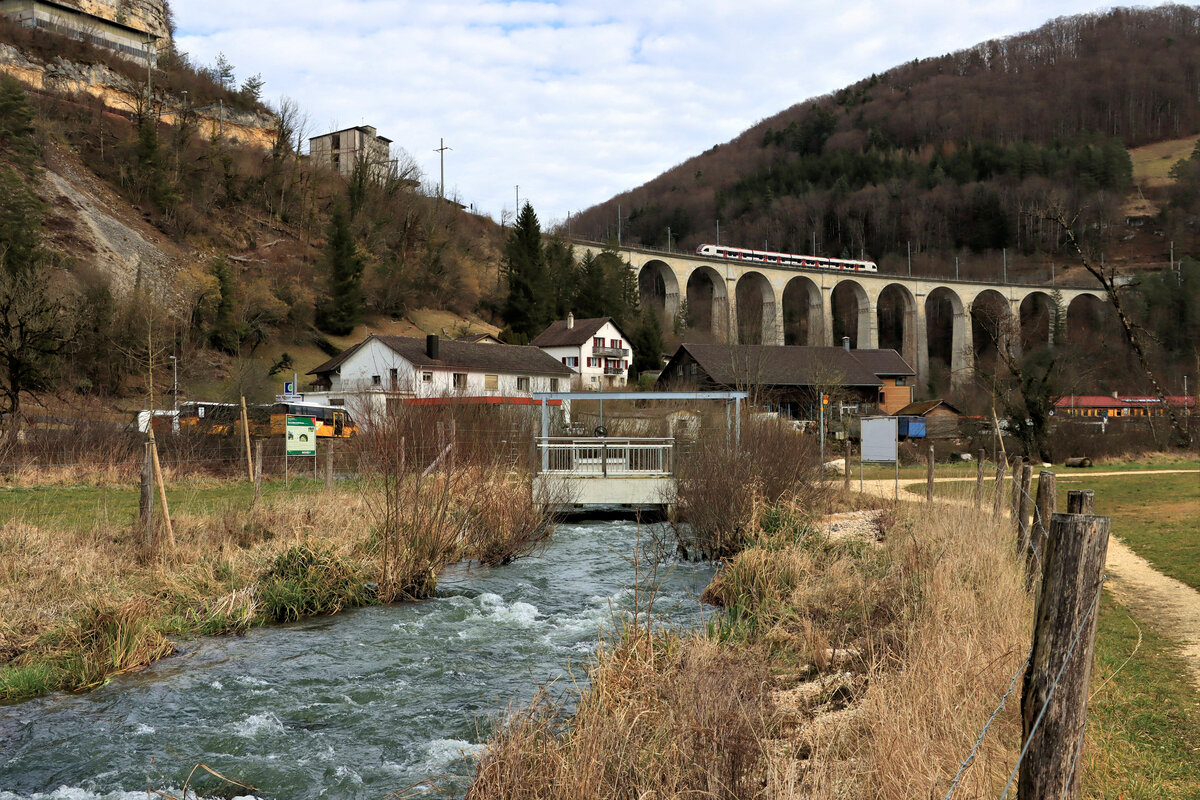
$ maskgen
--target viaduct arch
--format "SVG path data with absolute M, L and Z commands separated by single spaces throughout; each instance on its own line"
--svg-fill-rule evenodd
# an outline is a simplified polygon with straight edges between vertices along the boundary
M 1085 314 L 1108 302 L 1100 289 L 1084 286 L 1049 286 L 905 277 L 875 273 L 842 273 L 825 270 L 772 267 L 766 264 L 733 262 L 685 253 L 672 253 L 626 247 L 618 251 L 636 273 L 642 299 L 670 319 L 685 310 L 690 326 L 715 340 L 754 344 L 838 345 L 834 332 L 853 331 L 852 345 L 861 348 L 893 347 L 913 366 L 921 383 L 929 378 L 932 359 L 947 365 L 953 386 L 970 381 L 978 356 L 986 357 L 999 343 L 1014 350 L 1053 342 L 1056 336 L 1069 336 L 1082 308 Z M 576 256 L 603 248 L 595 243 L 575 242 Z M 945 335 L 930 340 L 930 321 Z M 835 304 L 834 294 L 854 300 Z

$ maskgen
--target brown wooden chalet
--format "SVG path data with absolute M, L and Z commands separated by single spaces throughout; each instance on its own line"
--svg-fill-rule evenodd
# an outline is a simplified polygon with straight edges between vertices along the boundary
M 858 407 L 860 411 L 897 409 L 911 402 L 911 382 L 915 372 L 896 351 L 888 349 L 864 350 L 835 347 L 707 344 L 681 344 L 663 370 L 658 382 L 662 387 L 689 386 L 699 389 L 748 390 L 753 392 L 760 404 L 773 407 L 793 416 L 809 417 L 821 393 L 831 393 L 839 403 Z

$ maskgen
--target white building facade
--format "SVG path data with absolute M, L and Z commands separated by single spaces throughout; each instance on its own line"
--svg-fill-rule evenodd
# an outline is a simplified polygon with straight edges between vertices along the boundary
M 567 319 L 554 322 L 530 343 L 574 372 L 574 388 L 587 391 L 626 385 L 633 354 L 627 337 L 610 318 L 575 319 L 571 314 Z
M 351 406 L 361 414 L 383 411 L 389 399 L 397 401 L 418 398 L 490 397 L 499 398 L 530 398 L 534 392 L 567 391 L 572 377 L 572 371 L 535 347 L 442 340 L 433 335 L 422 339 L 394 336 L 371 335 L 365 340 L 307 374 L 315 376 L 311 389 L 302 394 L 306 401 Z

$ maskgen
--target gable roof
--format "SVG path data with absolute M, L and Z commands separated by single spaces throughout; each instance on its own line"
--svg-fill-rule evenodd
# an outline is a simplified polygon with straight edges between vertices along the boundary
M 546 329 L 530 342 L 531 346 L 542 347 L 577 346 L 585 344 L 607 323 L 611 323 L 621 334 L 627 344 L 630 339 L 610 316 L 600 318 L 575 319 L 573 327 L 567 328 L 567 320 L 558 320 L 550 324 Z
M 558 376 L 572 376 L 573 371 L 537 347 L 444 340 L 438 342 L 439 358 L 431 359 L 426 352 L 426 339 L 419 338 L 372 334 L 366 339 L 306 374 L 317 375 L 332 372 L 374 338 L 417 367 L 433 367 L 513 373 L 529 373 Z
M 916 372 L 894 349 L 853 349 L 847 351 L 866 368 L 877 376 L 915 376 Z
M 947 401 L 940 399 L 934 399 L 932 400 L 920 401 L 914 402 L 895 412 L 895 416 L 924 416 L 939 407 L 943 408 L 957 415 L 961 415 L 961 411 Z
M 807 386 L 837 384 L 845 386 L 880 387 L 883 381 L 854 354 L 866 351 L 848 351 L 840 347 L 821 347 L 765 345 L 681 344 L 664 371 L 664 375 L 689 355 L 714 384 L 727 385 L 751 383 L 776 386 Z M 908 366 L 892 351 L 869 351 L 874 353 L 890 352 L 901 365 Z M 896 368 L 895 362 L 888 358 L 886 366 Z
M 493 334 L 486 332 L 471 334 L 463 336 L 457 337 L 455 341 L 466 342 L 481 343 L 498 344 L 503 342 Z

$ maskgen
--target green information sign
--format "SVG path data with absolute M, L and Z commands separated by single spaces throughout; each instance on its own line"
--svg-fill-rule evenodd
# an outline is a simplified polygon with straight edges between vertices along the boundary
M 305 416 L 286 415 L 286 456 L 316 456 L 316 438 L 317 423 L 315 417 Z

